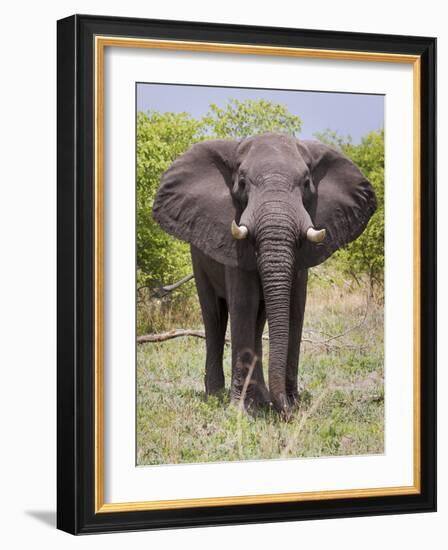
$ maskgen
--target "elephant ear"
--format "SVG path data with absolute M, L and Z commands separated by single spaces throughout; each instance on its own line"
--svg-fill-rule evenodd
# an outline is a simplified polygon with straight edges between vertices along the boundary
M 326 228 L 326 237 L 322 243 L 316 244 L 306 241 L 302 246 L 301 254 L 299 254 L 299 268 L 307 268 L 320 264 L 338 249 L 356 239 L 364 230 L 377 207 L 376 197 L 371 185 L 354 163 L 339 151 L 318 141 L 306 140 L 299 142 L 299 149 L 311 172 L 313 183 L 316 189 L 317 197 L 314 208 L 309 212 L 316 229 Z
M 237 241 L 232 238 L 231 231 L 232 220 L 239 219 L 238 207 L 234 202 L 231 195 L 232 180 L 235 167 L 235 157 L 239 142 L 232 140 L 210 140 L 195 144 L 185 153 L 173 162 L 167 171 L 163 174 L 153 207 L 153 217 L 166 232 L 193 245 L 211 258 L 226 265 L 251 270 L 256 268 L 254 248 L 249 241 Z

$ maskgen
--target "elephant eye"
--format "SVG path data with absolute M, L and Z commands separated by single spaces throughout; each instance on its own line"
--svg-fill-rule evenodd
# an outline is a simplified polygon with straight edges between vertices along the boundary
M 304 188 L 307 192 L 310 188 L 311 182 L 310 183 L 310 178 L 306 178 L 304 182 Z
M 240 176 L 239 178 L 239 182 L 238 182 L 240 190 L 243 191 L 245 190 L 246 185 L 246 181 L 244 176 Z

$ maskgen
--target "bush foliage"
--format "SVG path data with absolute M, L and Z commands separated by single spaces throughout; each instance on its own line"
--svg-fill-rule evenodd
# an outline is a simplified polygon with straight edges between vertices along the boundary
M 194 142 L 200 140 L 202 124 L 186 113 L 174 114 L 153 112 L 146 114 L 139 112 L 137 119 L 137 254 L 138 286 L 154 286 L 159 284 L 172 282 L 188 274 L 191 270 L 188 245 L 168 235 L 152 218 L 152 207 L 161 176 L 175 159 L 187 150 Z
M 210 104 L 210 111 L 203 119 L 209 134 L 214 137 L 222 139 L 240 139 L 255 135 L 271 132 L 278 132 L 294 135 L 300 132 L 302 124 L 300 118 L 289 113 L 285 105 L 275 104 L 266 100 L 251 100 L 241 101 L 230 99 L 224 109 L 215 104 Z

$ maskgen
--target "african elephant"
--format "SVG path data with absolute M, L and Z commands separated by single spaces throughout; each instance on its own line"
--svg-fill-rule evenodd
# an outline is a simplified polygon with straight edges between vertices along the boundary
M 233 400 L 240 399 L 245 376 L 248 350 L 258 358 L 247 393 L 247 403 L 257 405 L 268 401 L 277 411 L 288 414 L 298 397 L 298 363 L 307 289 L 308 269 L 321 263 L 340 247 L 357 238 L 365 228 L 377 205 L 373 188 L 357 167 L 338 150 L 314 140 L 298 140 L 292 136 L 270 133 L 239 140 L 211 140 L 197 143 L 175 161 L 163 175 L 153 207 L 153 216 L 163 229 L 178 238 L 190 243 L 193 267 L 206 335 L 205 389 L 208 395 L 224 389 L 223 352 L 227 322 L 230 315 L 232 350 L 232 375 L 230 394 Z M 269 392 L 264 381 L 262 365 L 262 334 L 267 317 L 269 333 Z

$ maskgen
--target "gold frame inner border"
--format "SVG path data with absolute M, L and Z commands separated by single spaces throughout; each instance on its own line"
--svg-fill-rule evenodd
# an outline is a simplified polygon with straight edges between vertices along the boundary
M 419 494 L 421 477 L 420 394 L 421 345 L 420 340 L 420 281 L 421 265 L 420 232 L 421 171 L 420 167 L 421 145 L 421 99 L 420 95 L 421 77 L 421 56 L 376 52 L 314 49 L 189 41 L 129 38 L 110 36 L 96 36 L 94 46 L 95 66 L 95 262 L 94 292 L 95 296 L 95 345 L 94 349 L 95 419 L 94 431 L 95 443 L 95 496 L 94 501 L 95 513 L 174 509 L 215 506 L 307 501 Z M 413 443 L 413 486 L 407 486 L 270 494 L 132 502 L 104 503 L 104 55 L 106 47 L 157 49 L 198 52 L 244 54 L 322 59 L 413 64 L 413 195 L 414 201 L 413 224 L 414 255 L 413 276 L 414 319 L 413 330 L 414 341 L 413 358 L 413 418 L 414 422 Z

